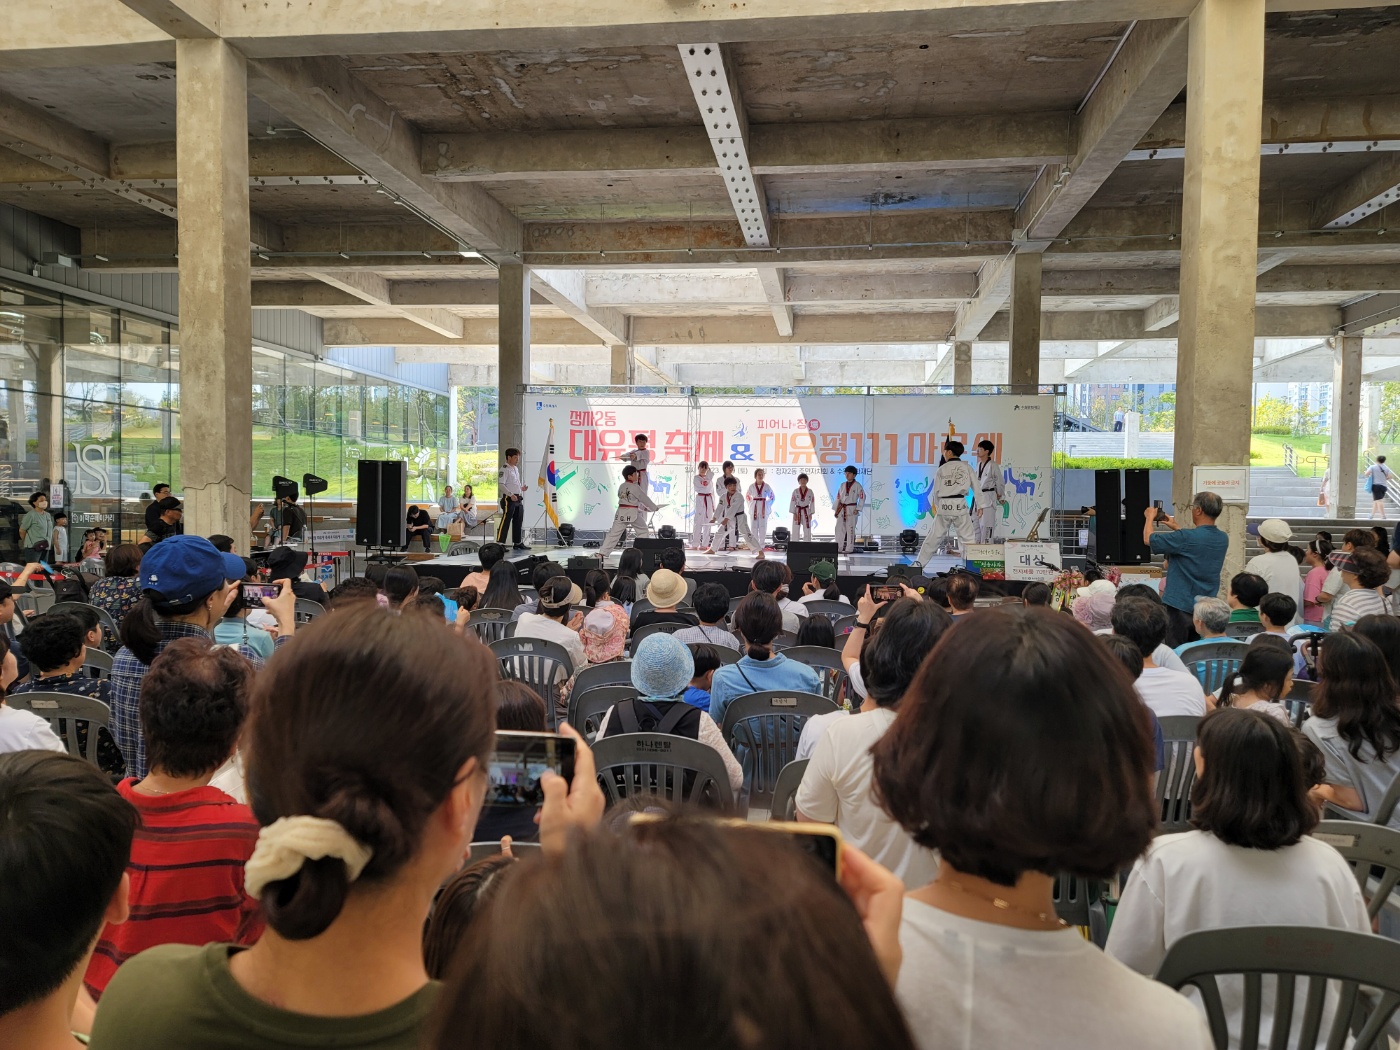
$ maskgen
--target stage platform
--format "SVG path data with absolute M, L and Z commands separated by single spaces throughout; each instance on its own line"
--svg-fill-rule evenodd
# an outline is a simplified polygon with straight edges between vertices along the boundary
M 726 586 L 732 596 L 740 596 L 748 590 L 750 573 L 757 558 L 755 552 L 743 551 L 709 554 L 687 549 L 685 572 L 699 583 L 716 582 Z M 886 582 L 889 565 L 913 565 L 915 556 L 888 552 L 867 552 L 839 556 L 837 582 L 844 595 L 855 599 L 867 584 Z M 475 553 L 455 556 L 442 555 L 406 563 L 420 575 L 436 576 L 450 588 L 459 586 L 467 574 L 481 568 L 479 559 Z M 566 567 L 566 574 L 581 584 L 587 570 L 567 570 L 570 557 L 597 557 L 597 549 L 539 545 L 528 551 L 510 551 L 506 557 L 514 563 L 534 557 L 545 557 Z M 935 556 L 925 568 L 925 574 L 932 576 L 963 565 L 963 561 L 955 557 Z M 612 572 L 617 571 L 621 550 L 609 554 L 604 567 Z M 786 562 L 786 551 L 765 551 L 765 560 Z

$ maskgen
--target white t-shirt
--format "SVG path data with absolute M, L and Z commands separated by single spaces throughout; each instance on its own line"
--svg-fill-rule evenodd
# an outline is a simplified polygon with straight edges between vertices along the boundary
M 47 720 L 29 711 L 19 710 L 0 702 L 0 753 L 5 753 L 26 750 L 45 750 L 65 752 L 66 748 Z
M 1156 648 L 1152 655 L 1153 662 L 1164 668 L 1185 673 L 1190 673 L 1180 655 L 1164 643 Z M 1108 636 L 1113 634 L 1112 627 L 1099 629 L 1092 632 L 1096 635 Z
M 535 638 L 559 643 L 567 650 L 572 660 L 574 674 L 586 666 L 588 661 L 581 639 L 578 633 L 557 620 L 537 613 L 525 613 L 520 617 L 514 638 Z M 557 678 L 562 682 L 566 676 Z
M 895 991 L 918 1050 L 979 1050 L 1020 1047 L 1052 1050 L 1214 1050 L 1205 1021 L 1185 997 L 1111 959 L 1074 929 L 1039 931 L 1014 928 L 957 916 L 906 896 L 900 932 L 903 959 Z
M 803 596 L 797 600 L 800 604 L 804 604 L 817 601 L 826 600 L 825 594 L 824 590 L 815 592 L 811 594 Z M 849 598 L 844 595 L 840 595 L 836 600 L 847 605 L 851 604 Z
M 832 723 L 841 717 L 849 717 L 847 712 L 839 710 L 809 717 L 803 725 L 795 755 L 795 760 L 810 759 L 818 743 Z
M 1307 836 L 1294 845 L 1271 851 L 1231 845 L 1202 830 L 1156 837 L 1134 869 L 1124 889 L 1106 946 L 1106 952 L 1142 974 L 1154 974 L 1168 949 L 1184 935 L 1200 930 L 1234 926 L 1287 925 L 1315 926 L 1369 933 L 1371 929 L 1364 902 L 1349 865 L 1334 848 Z M 1218 978 L 1233 1045 L 1240 1039 L 1244 979 L 1230 976 Z M 1268 1045 L 1274 1008 L 1274 982 L 1264 981 L 1259 1045 Z
M 1193 674 L 1161 667 L 1145 668 L 1135 684 L 1141 700 L 1160 718 L 1179 716 L 1203 717 L 1206 713 L 1204 692 L 1198 680 Z
M 873 759 L 869 751 L 895 721 L 896 712 L 885 707 L 832 721 L 819 739 L 796 795 L 796 807 L 806 818 L 836 824 L 846 839 L 897 875 L 908 887 L 917 887 L 931 881 L 939 870 L 935 853 L 920 846 L 872 800 Z
M 1302 579 L 1298 562 L 1287 551 L 1275 551 L 1258 555 L 1248 560 L 1244 571 L 1257 574 L 1267 581 L 1270 592 L 1283 593 L 1293 598 L 1297 604 L 1297 612 L 1290 625 L 1301 621 L 1303 608 Z

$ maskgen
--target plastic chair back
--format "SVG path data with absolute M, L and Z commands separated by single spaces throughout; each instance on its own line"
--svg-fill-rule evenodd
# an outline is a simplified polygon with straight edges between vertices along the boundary
M 786 650 L 797 646 L 797 638 L 795 634 L 788 632 L 780 632 L 773 640 L 770 647 L 775 651 Z
M 725 666 L 738 663 L 744 653 L 740 650 L 732 649 L 726 646 L 715 645 L 714 648 L 720 661 L 721 666 Z
M 459 556 L 476 552 L 480 546 L 476 541 L 460 540 L 451 542 L 446 552 L 448 556 Z
M 1263 631 L 1262 623 L 1257 621 L 1245 621 L 1241 622 L 1227 623 L 1225 630 L 1225 637 L 1231 639 L 1247 639 Z
M 511 622 L 512 611 L 494 609 L 476 609 L 472 611 L 468 625 L 476 634 L 479 640 L 487 644 L 505 637 L 505 629 Z
M 796 805 L 795 796 L 809 762 L 807 759 L 789 761 L 781 768 L 775 781 L 770 802 L 770 820 L 794 821 L 796 817 Z
M 1187 668 L 1195 675 L 1205 691 L 1214 692 L 1222 686 L 1228 676 L 1237 672 L 1248 650 L 1247 644 L 1237 641 L 1222 641 L 1193 646 L 1181 657 Z
M 822 599 L 813 601 L 801 603 L 803 607 L 811 615 L 823 615 L 835 625 L 838 621 L 852 614 L 854 610 L 850 604 L 831 600 Z
M 637 733 L 607 737 L 596 741 L 592 748 L 600 784 L 610 806 L 635 794 L 653 794 L 677 803 L 703 806 L 739 816 L 745 815 L 736 804 L 723 760 L 714 749 L 695 740 L 667 734 Z
M 1089 930 L 1091 940 L 1101 949 L 1106 942 L 1108 931 L 1107 913 L 1105 901 L 1106 885 L 1103 881 L 1076 877 L 1063 873 L 1055 877 L 1052 890 L 1056 916 L 1069 925 Z
M 1198 989 L 1216 1050 L 1229 1050 L 1230 1034 L 1217 976 L 1242 975 L 1244 991 L 1238 1050 L 1258 1050 L 1264 1003 L 1263 976 L 1276 975 L 1269 1046 L 1369 1050 L 1388 1047 L 1384 1031 L 1400 1004 L 1400 944 L 1370 933 L 1302 926 L 1248 926 L 1197 931 L 1181 937 L 1169 948 L 1158 969 L 1155 979 L 1179 991 L 1188 984 Z M 1325 1037 L 1321 1031 L 1331 983 L 1336 1004 Z M 1305 991 L 1298 995 L 1299 977 L 1306 978 Z M 1380 996 L 1360 994 L 1363 989 L 1380 991 Z M 1300 1018 L 1294 1004 L 1302 1005 Z
M 518 619 L 511 619 L 504 624 L 503 633 L 503 638 L 508 639 L 514 638 L 519 624 Z
M 634 698 L 639 695 L 635 686 L 618 684 L 596 686 L 580 692 L 576 684 L 569 699 L 567 723 L 587 739 L 592 740 L 599 730 L 603 715 L 614 705 Z
M 1198 718 L 1190 716 L 1175 716 L 1160 719 L 1164 742 L 1164 763 L 1157 779 L 1156 791 L 1159 819 L 1158 835 L 1190 830 L 1190 797 L 1195 777 L 1194 750 Z
M 853 612 L 834 621 L 833 626 L 837 637 L 841 638 L 851 633 L 858 619 L 858 614 Z
M 602 685 L 631 685 L 630 660 L 614 660 L 596 664 L 591 664 L 578 671 L 573 688 L 573 693 L 578 694 Z
M 800 645 L 784 650 L 783 654 L 785 658 L 799 662 L 815 670 L 818 674 L 821 694 L 839 706 L 845 697 L 849 678 L 838 650 L 822 646 Z
M 110 681 L 111 673 L 114 661 L 113 656 L 100 649 L 87 647 L 85 651 L 83 670 L 87 677 Z
M 1313 833 L 1313 837 L 1332 845 L 1350 864 L 1367 904 L 1368 914 L 1374 920 L 1394 891 L 1400 878 L 1400 831 L 1380 825 L 1356 821 L 1329 821 L 1321 821 Z M 1379 880 L 1374 890 L 1367 886 L 1376 869 L 1380 869 Z
M 572 659 L 560 643 L 541 639 L 509 637 L 488 643 L 497 660 L 502 678 L 521 681 L 533 688 L 545 701 L 547 716 L 551 729 L 557 725 L 557 706 L 559 689 L 573 674 Z
M 630 639 L 631 650 L 635 651 L 636 647 L 644 638 L 657 634 L 673 634 L 694 625 L 683 623 L 668 623 L 664 622 L 651 624 L 638 629 L 633 632 Z
M 743 769 L 749 805 L 770 808 L 779 772 L 795 758 L 802 729 L 809 717 L 841 710 L 834 702 L 822 695 L 799 691 L 771 690 L 742 695 L 732 700 L 725 710 L 721 732 Z
M 294 615 L 296 622 L 300 624 L 309 623 L 326 612 L 322 604 L 311 599 L 297 598 L 295 602 Z
M 107 704 L 95 699 L 66 693 L 35 691 L 10 695 L 5 702 L 10 707 L 19 710 L 27 710 L 48 720 L 55 733 L 61 737 L 66 737 L 66 746 L 69 754 L 97 765 L 98 728 L 107 728 L 110 734 L 111 712 Z M 80 748 L 76 722 L 88 722 L 87 754 Z M 66 720 L 73 720 L 73 731 L 65 733 L 61 723 Z
M 644 612 L 650 611 L 654 611 L 655 607 L 649 600 L 639 595 L 633 604 L 630 614 L 630 618 L 634 621 Z

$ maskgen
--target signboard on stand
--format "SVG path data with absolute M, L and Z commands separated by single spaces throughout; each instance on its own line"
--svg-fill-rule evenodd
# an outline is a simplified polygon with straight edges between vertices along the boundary
M 1218 465 L 1214 466 L 1194 466 L 1193 471 L 1192 492 L 1210 491 L 1218 494 L 1225 503 L 1240 504 L 1248 504 L 1250 493 L 1250 470 L 1249 466 L 1229 465 Z
M 1005 579 L 1005 553 L 1004 544 L 968 544 L 964 550 L 965 560 L 968 565 L 977 569 L 983 579 L 992 580 Z
M 1059 544 L 1052 542 L 1034 542 L 1008 541 L 1005 545 L 1005 557 L 1006 579 L 1013 581 L 1040 582 L 1051 583 L 1061 570 L 1063 559 Z

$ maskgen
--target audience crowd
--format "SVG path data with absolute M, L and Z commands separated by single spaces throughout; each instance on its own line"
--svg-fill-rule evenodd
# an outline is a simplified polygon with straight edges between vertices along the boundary
M 1164 588 L 1096 579 L 1068 598 L 1038 584 L 1011 600 L 970 570 L 916 583 L 883 602 L 818 561 L 798 581 L 780 560 L 757 559 L 743 597 L 689 574 L 683 551 L 664 550 L 650 573 L 632 548 L 614 575 L 534 562 L 523 584 L 503 545 L 488 542 L 459 588 L 404 565 L 325 589 L 304 580 L 305 553 L 278 547 L 256 568 L 224 537 L 186 536 L 167 489 L 149 508 L 146 545 L 83 546 L 107 568 L 81 602 L 27 618 L 0 592 L 6 635 L 0 679 L 0 1047 L 249 1048 L 666 1047 L 970 1048 L 1013 1046 L 1205 1050 L 1213 1045 L 1200 1000 L 1151 979 L 1176 942 L 1199 929 L 1295 924 L 1373 935 L 1365 897 L 1341 852 L 1312 834 L 1324 815 L 1400 824 L 1387 796 L 1400 775 L 1400 629 L 1375 533 L 1352 529 L 1338 551 L 1321 535 L 1302 554 L 1282 520 L 1259 526 L 1262 554 L 1225 581 L 1218 498 L 1197 494 L 1190 528 L 1144 529 L 1168 564 Z M 572 777 L 541 772 L 525 806 L 499 791 L 494 734 L 553 729 L 571 741 Z M 1063 881 L 1109 887 L 1119 900 L 1103 948 L 1059 918 Z M 1163 834 L 1164 721 L 1190 753 L 1189 830 Z M 652 795 L 589 746 L 650 733 Z M 778 770 L 761 739 L 794 761 L 789 825 L 762 824 Z M 1224 978 L 1220 998 L 1232 1039 L 1250 1033 L 1248 981 Z M 24 542 L 38 553 L 63 540 L 41 499 L 32 503 Z M 716 780 L 662 773 L 669 747 L 704 754 Z M 111 718 L 45 717 L 43 694 L 68 695 Z M 505 638 L 547 643 L 538 667 L 482 645 Z M 1269 1045 L 1274 989 L 1265 985 L 1261 1041 Z M 242 585 L 266 580 L 277 588 L 261 599 Z

